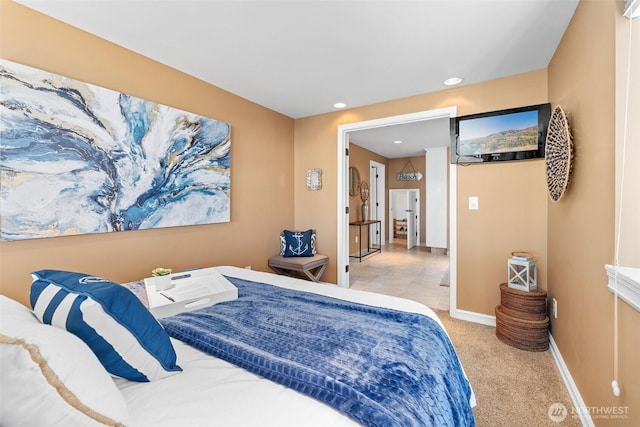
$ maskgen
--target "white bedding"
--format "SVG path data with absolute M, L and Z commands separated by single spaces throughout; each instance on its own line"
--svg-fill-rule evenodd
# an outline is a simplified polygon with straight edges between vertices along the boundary
M 183 369 L 183 373 L 149 383 L 140 383 L 119 379 L 115 380 L 128 405 L 132 426 L 338 426 L 352 426 L 356 423 L 327 405 L 199 351 L 179 341 L 172 339 L 177 353 L 178 363 Z M 263 282 L 291 289 L 311 292 L 350 301 L 427 315 L 443 325 L 434 312 L 420 303 L 400 298 L 340 288 L 331 284 L 312 282 L 234 267 L 223 266 L 215 268 L 222 274 L 258 282 Z M 470 404 L 475 407 L 475 398 L 472 393 Z

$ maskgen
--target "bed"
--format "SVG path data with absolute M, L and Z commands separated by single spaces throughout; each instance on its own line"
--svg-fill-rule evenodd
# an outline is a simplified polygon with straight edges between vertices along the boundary
M 452 414 L 428 414 L 418 423 L 415 417 L 406 415 L 416 404 L 405 390 L 399 390 L 391 406 L 407 402 L 407 410 L 393 406 L 388 417 L 403 415 L 399 418 L 379 417 L 368 408 L 356 408 L 355 412 L 341 412 L 345 406 L 358 406 L 344 399 L 336 401 L 335 395 L 366 394 L 375 387 L 366 383 L 364 389 L 346 390 L 342 380 L 338 387 L 333 379 L 313 365 L 301 374 L 306 383 L 279 374 L 289 370 L 290 364 L 283 367 L 279 354 L 275 363 L 272 355 L 262 359 L 263 347 L 247 359 L 260 368 L 254 373 L 234 358 L 238 350 L 225 348 L 225 356 L 215 357 L 202 350 L 209 345 L 219 346 L 219 336 L 203 339 L 197 328 L 184 330 L 182 338 L 192 346 L 175 338 L 183 327 L 209 315 L 201 315 L 204 309 L 159 320 L 172 337 L 168 339 L 175 353 L 175 362 L 156 379 L 141 381 L 113 378 L 114 389 L 101 377 L 101 387 L 108 396 L 89 396 L 82 404 L 72 403 L 75 412 L 83 412 L 89 406 L 91 422 L 76 413 L 71 421 L 67 418 L 61 425 L 93 425 L 118 424 L 136 426 L 330 426 L 373 425 L 475 425 L 471 409 L 475 404 L 475 397 L 453 350 L 447 363 L 459 368 L 441 374 L 446 388 L 434 395 L 440 411 Z M 245 313 L 257 313 L 263 300 L 270 299 L 270 295 L 282 293 L 284 300 L 312 300 L 313 304 L 327 305 L 336 304 L 344 309 L 365 311 L 367 317 L 378 310 L 391 316 L 411 315 L 411 319 L 437 324 L 436 333 L 443 335 L 450 346 L 444 327 L 434 312 L 422 304 L 404 299 L 340 288 L 330 284 L 316 283 L 279 275 L 220 265 L 216 270 L 239 287 L 238 299 L 233 303 L 223 303 L 213 306 L 215 315 L 243 304 Z M 27 341 L 25 332 L 6 329 L 9 322 L 17 324 L 16 317 L 6 320 L 8 300 L 3 298 L 0 343 L 9 344 L 10 339 Z M 3 397 L 1 425 L 12 426 L 10 417 L 19 395 L 19 389 L 10 400 Z M 234 327 L 246 327 L 226 323 L 220 329 L 221 336 L 231 330 L 223 340 L 224 344 L 237 341 Z M 5 347 L 1 355 L 3 384 L 11 383 Z M 95 384 L 86 384 L 90 375 L 83 372 L 84 384 L 75 385 L 75 396 L 82 396 L 86 389 L 96 389 Z M 255 340 L 262 338 L 267 349 L 271 344 L 275 353 L 288 344 L 272 344 L 267 332 L 260 331 Z M 123 285 L 144 302 L 142 281 Z M 41 324 L 48 314 L 39 315 L 37 299 L 33 307 L 41 327 L 47 329 L 47 334 L 60 329 Z M 329 363 L 337 357 L 353 357 L 335 349 L 322 363 Z M 319 312 L 306 314 L 308 319 L 324 319 L 326 315 Z M 388 363 L 382 369 L 400 372 L 404 369 Z M 305 333 L 323 328 L 322 323 L 314 326 L 310 322 Z M 351 318 L 343 313 L 336 315 L 349 324 Z M 80 344 L 74 343 L 78 348 L 75 352 L 87 359 L 91 356 L 79 351 Z M 275 375 L 263 369 L 269 364 L 274 365 Z M 356 333 L 351 339 L 355 346 L 361 346 Z M 218 316 L 211 328 L 225 320 Z M 249 289 L 256 289 L 257 294 L 249 297 Z M 92 360 L 91 371 L 100 370 Z M 338 365 L 341 373 L 345 364 L 342 360 Z M 53 313 L 51 323 L 60 322 Z M 70 406 L 68 402 L 58 402 L 58 406 Z M 276 337 L 287 334 L 277 329 Z M 260 317 L 260 326 L 269 322 Z M 408 376 L 419 377 L 412 369 Z M 375 352 L 384 344 L 376 343 Z M 264 305 L 273 310 L 273 302 Z M 282 323 L 294 316 L 288 314 Z M 328 386 L 330 391 L 319 388 Z M 26 314 L 20 313 L 26 322 Z M 68 336 L 73 334 L 59 330 Z M 247 344 L 240 344 L 242 350 Z

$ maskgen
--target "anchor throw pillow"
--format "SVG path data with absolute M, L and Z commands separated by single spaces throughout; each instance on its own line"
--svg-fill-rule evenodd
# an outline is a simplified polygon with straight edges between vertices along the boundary
M 315 241 L 316 239 L 315 232 L 311 229 L 304 231 L 294 231 L 284 230 L 281 236 L 281 256 L 286 257 L 313 257 L 316 253 Z

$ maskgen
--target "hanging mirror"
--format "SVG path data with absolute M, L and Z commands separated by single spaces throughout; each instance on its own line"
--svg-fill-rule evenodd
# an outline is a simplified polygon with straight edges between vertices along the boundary
M 369 186 L 367 182 L 363 181 L 360 186 L 360 197 L 363 203 L 367 202 L 369 198 Z
M 356 196 L 359 194 L 360 182 L 360 177 L 358 169 L 354 167 L 350 167 L 349 170 L 349 192 L 350 196 Z

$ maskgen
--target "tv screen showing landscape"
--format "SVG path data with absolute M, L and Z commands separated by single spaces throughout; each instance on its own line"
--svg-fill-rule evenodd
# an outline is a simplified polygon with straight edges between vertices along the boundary
M 474 156 L 521 151 L 533 151 L 538 150 L 538 110 L 532 110 L 463 120 L 459 120 L 459 129 L 458 156 Z

